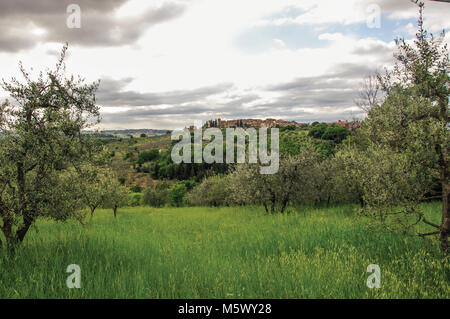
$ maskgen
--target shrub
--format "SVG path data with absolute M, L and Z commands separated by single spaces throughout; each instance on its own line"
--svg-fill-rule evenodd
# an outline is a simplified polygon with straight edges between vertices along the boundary
M 187 192 L 187 189 L 184 183 L 177 182 L 179 183 L 175 184 L 170 193 L 171 204 L 174 206 L 178 207 L 182 206 L 184 202 L 184 198 Z
M 229 190 L 228 185 L 229 181 L 229 177 L 223 177 L 219 175 L 204 178 L 203 182 L 191 190 L 187 197 L 187 201 L 190 205 L 199 206 L 221 206 L 229 204 Z
M 133 206 L 131 207 L 140 206 L 142 202 L 142 193 L 132 193 L 128 195 L 128 206 Z
M 164 183 L 160 183 L 162 184 L 158 184 L 155 188 L 150 187 L 145 190 L 144 192 L 142 201 L 143 205 L 157 207 L 161 207 L 166 205 L 169 201 L 169 194 L 170 194 L 168 189 Z
M 142 187 L 138 185 L 134 185 L 130 187 L 131 191 L 134 193 L 141 193 L 142 191 Z
M 138 154 L 138 159 L 137 163 L 140 164 L 141 164 L 152 161 L 158 158 L 159 154 L 159 153 L 158 149 L 153 149 L 149 151 L 145 151 Z
M 337 143 L 341 143 L 349 134 L 350 136 L 350 131 L 346 128 L 333 125 L 328 127 L 327 127 L 325 131 L 322 135 L 321 138 L 325 140 L 332 140 L 336 142 Z
M 280 132 L 288 131 L 292 131 L 296 130 L 296 126 L 294 125 L 289 125 L 282 127 L 278 130 L 280 130 Z

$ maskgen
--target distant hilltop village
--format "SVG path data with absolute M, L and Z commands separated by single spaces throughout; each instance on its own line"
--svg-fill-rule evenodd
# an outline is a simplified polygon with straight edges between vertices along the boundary
M 298 123 L 294 121 L 290 121 L 278 120 L 270 118 L 264 120 L 260 119 L 248 119 L 226 120 L 222 120 L 219 118 L 215 120 L 211 120 L 207 121 L 205 125 L 207 128 L 212 127 L 224 128 L 243 127 L 265 127 L 269 128 L 282 127 L 292 125 L 299 127 L 306 125 L 304 124 Z
M 287 121 L 279 119 L 267 118 L 269 119 L 245 119 L 225 120 L 219 119 L 209 120 L 205 123 L 204 127 L 209 128 L 213 127 L 222 128 L 233 128 L 240 127 L 244 128 L 253 127 L 262 127 L 271 128 L 291 126 L 300 127 L 305 127 L 309 125 L 308 123 L 299 123 L 295 121 Z M 359 128 L 361 123 L 358 121 L 350 121 L 352 122 L 338 120 L 340 121 L 336 122 L 325 123 L 328 125 L 334 125 L 345 127 L 351 130 L 354 129 Z M 193 130 L 194 128 L 192 125 L 189 129 Z

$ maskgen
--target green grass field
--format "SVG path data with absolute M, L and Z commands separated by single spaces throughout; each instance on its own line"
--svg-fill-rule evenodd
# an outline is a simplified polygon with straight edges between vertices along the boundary
M 226 208 L 127 208 L 119 210 L 118 219 L 114 219 L 111 211 L 101 210 L 97 212 L 91 224 L 85 229 L 75 222 L 59 223 L 42 220 L 32 229 L 13 260 L 0 256 L 0 298 L 450 298 L 450 263 L 440 256 L 437 244 L 415 237 L 408 237 L 366 229 L 365 221 L 354 217 L 353 208 L 349 206 L 337 206 L 330 208 L 298 208 L 285 215 L 266 215 L 260 207 Z M 67 289 L 66 283 L 68 264 L 78 264 L 81 268 L 81 289 Z M 381 289 L 369 289 L 366 285 L 367 274 L 366 269 L 369 264 L 378 264 L 381 269 Z M 440 203 L 424 204 L 427 216 L 439 220 Z

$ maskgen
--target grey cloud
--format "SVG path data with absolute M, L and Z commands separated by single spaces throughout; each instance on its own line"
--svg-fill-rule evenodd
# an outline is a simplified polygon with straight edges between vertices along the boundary
M 205 120 L 220 117 L 224 118 L 247 117 L 255 116 L 255 111 L 243 108 L 243 104 L 257 100 L 259 96 L 255 94 L 249 94 L 229 96 L 227 97 L 232 100 L 224 103 L 211 102 L 207 103 L 201 100 L 213 94 L 222 93 L 229 88 L 232 88 L 230 84 L 220 84 L 215 86 L 196 89 L 197 90 L 166 92 L 165 93 L 145 94 L 133 93 L 139 96 L 138 100 L 144 100 L 148 103 L 159 103 L 157 104 L 146 104 L 149 106 L 135 106 L 129 110 L 117 113 L 104 113 L 102 116 L 102 122 L 107 124 L 112 127 L 120 127 L 126 123 L 137 127 L 141 125 L 147 124 L 147 127 L 170 128 L 174 128 L 180 126 L 175 123 L 183 123 L 192 125 L 194 120 Z M 116 82 L 109 87 L 121 87 Z M 123 85 L 127 81 L 118 81 Z M 164 101 L 164 107 L 158 104 Z M 131 95 L 126 92 L 126 96 Z
M 450 20 L 447 18 L 450 14 L 450 4 L 445 2 L 437 1 L 423 1 L 425 5 L 424 15 L 425 25 L 428 31 L 439 32 L 450 27 Z M 375 0 L 364 0 L 368 3 L 376 3 L 380 6 L 382 13 L 388 14 L 391 17 L 399 14 L 403 17 L 408 18 L 414 18 L 418 17 L 418 10 L 416 5 L 410 1 Z
M 100 95 L 101 94 L 106 94 L 114 92 L 122 91 L 126 85 L 127 85 L 133 81 L 133 77 L 129 77 L 127 78 L 123 78 L 119 80 L 115 80 L 110 78 L 105 78 L 101 79 L 99 90 Z
M 139 110 L 132 110 L 124 112 L 109 114 L 104 114 L 102 123 L 111 128 L 148 128 L 173 129 L 189 125 L 193 125 L 195 120 L 206 120 L 219 117 L 232 119 L 245 118 L 279 118 L 287 120 L 294 120 L 300 122 L 327 121 L 328 122 L 340 120 L 350 120 L 363 117 L 363 112 L 359 111 L 356 112 L 332 107 L 323 107 L 323 112 L 317 113 L 313 113 L 280 105 L 247 109 L 243 108 L 230 108 L 224 105 L 217 105 L 213 108 L 203 107 L 183 109 L 179 109 L 175 107 L 168 110 L 152 110 L 151 108 Z
M 216 85 L 208 86 L 190 90 L 178 90 L 166 92 L 144 93 L 125 89 L 134 80 L 131 78 L 127 78 L 116 80 L 110 78 L 102 79 L 97 95 L 97 100 L 100 105 L 105 106 L 114 106 L 118 107 L 123 106 L 132 107 L 132 109 L 126 111 L 115 113 L 106 113 L 102 114 L 102 122 L 107 124 L 111 127 L 120 127 L 127 123 L 137 127 L 145 124 L 149 127 L 168 128 L 175 128 L 179 122 L 189 123 L 197 119 L 205 120 L 217 117 L 233 117 L 243 111 L 243 104 L 259 99 L 258 94 L 229 94 L 228 92 L 233 88 L 233 84 L 229 83 L 220 83 Z M 206 103 L 206 99 L 216 94 L 221 94 L 229 100 L 223 103 L 218 103 L 210 100 Z M 174 119 L 172 123 L 170 119 Z
M 65 13 L 68 5 L 75 3 L 79 5 L 83 9 L 102 12 L 116 10 L 129 0 L 79 0 L 75 1 L 71 0 L 42 0 L 38 1 L 22 0 L 3 0 L 0 4 L 0 16 L 17 16 L 15 17 L 26 15 L 41 15 L 47 14 L 54 15 L 62 12 Z
M 229 101 L 224 102 L 215 102 L 206 104 L 204 99 L 209 96 L 221 93 L 225 93 L 234 86 L 230 84 L 223 84 L 191 90 L 156 93 L 141 93 L 124 89 L 133 79 L 123 79 L 119 80 L 105 79 L 100 89 L 99 101 L 106 105 L 125 106 L 133 106 L 133 109 L 124 112 L 104 114 L 104 121 L 110 125 L 120 126 L 124 123 L 134 123 L 131 125 L 141 126 L 146 123 L 152 127 L 165 128 L 179 127 L 178 123 L 182 123 L 192 125 L 194 120 L 199 119 L 205 120 L 213 118 L 266 118 L 270 117 L 307 122 L 318 120 L 324 121 L 349 120 L 356 117 L 361 117 L 362 112 L 348 111 L 349 107 L 354 106 L 353 100 L 357 95 L 359 81 L 365 76 L 373 72 L 367 65 L 351 64 L 338 64 L 326 74 L 319 76 L 298 78 L 288 82 L 260 88 L 265 91 L 279 93 L 278 97 L 270 102 L 263 102 L 258 94 L 251 92 L 240 94 L 225 94 Z M 246 107 L 248 102 L 253 102 L 254 106 Z
M 15 36 L 13 32 L 12 32 L 8 34 L 4 34 L 0 33 L 0 53 L 1 51 L 8 52 L 16 52 L 23 49 L 27 49 L 32 48 L 35 44 L 34 40 L 31 37 L 20 35 Z M 0 28 L 2 28 L 3 29 L 1 24 L 0 23 Z
M 134 109 L 118 113 L 107 113 L 102 115 L 102 122 L 112 125 L 120 126 L 122 124 L 130 124 L 134 125 L 145 122 L 150 123 L 154 123 L 152 127 L 158 124 L 163 119 L 173 119 L 173 121 L 182 121 L 185 123 L 190 123 L 197 119 L 201 119 L 205 120 L 209 118 L 208 114 L 212 112 L 215 114 L 220 114 L 220 110 L 202 105 L 191 105 L 181 106 L 177 105 L 164 108 L 157 109 L 153 107 L 145 107 L 137 109 Z M 173 125 L 169 127 L 165 126 L 162 126 L 166 128 L 172 128 L 176 127 Z
M 191 90 L 179 90 L 166 92 L 152 93 L 142 93 L 134 91 L 124 91 L 123 88 L 133 80 L 131 78 L 121 79 L 122 80 L 102 79 L 97 95 L 97 99 L 101 105 L 108 106 L 146 106 L 168 104 L 177 104 L 190 103 L 200 101 L 209 96 L 217 94 L 223 93 L 230 89 L 233 85 L 229 83 L 224 83 L 206 87 L 203 87 Z
M 366 64 L 362 65 L 353 63 L 342 63 L 336 65 L 331 71 L 330 69 L 330 74 L 326 74 L 325 76 L 334 78 L 355 79 L 360 79 L 365 76 L 374 73 L 375 71 L 372 67 Z
M 352 87 L 350 82 L 361 79 L 365 76 L 374 73 L 376 70 L 366 65 L 362 65 L 350 63 L 343 63 L 335 66 L 328 73 L 319 76 L 305 77 L 298 78 L 292 81 L 266 87 L 270 91 L 275 91 L 286 92 L 288 91 L 305 92 L 323 90 L 344 90 Z
M 89 0 L 81 0 L 75 1 L 81 7 L 81 29 L 71 29 L 67 27 L 66 22 L 68 15 L 66 11 L 68 5 L 75 2 L 72 0 L 48 0 L 40 1 L 18 0 L 1 0 L 0 5 L 0 26 L 2 30 L 0 34 L 0 51 L 13 52 L 32 47 L 40 41 L 47 42 L 67 42 L 91 47 L 110 46 L 118 46 L 135 43 L 149 27 L 180 16 L 185 11 L 186 5 L 176 2 L 164 2 L 160 7 L 152 8 L 134 17 L 119 18 L 114 15 L 115 11 L 129 0 L 99 0 L 95 1 Z M 42 37 L 38 37 L 28 32 L 31 27 L 38 27 L 47 31 Z
M 365 76 L 374 72 L 366 66 L 350 64 L 339 64 L 330 73 L 319 76 L 299 78 L 292 81 L 268 87 L 267 90 L 277 92 L 281 95 L 273 102 L 261 105 L 259 107 L 286 108 L 314 108 L 319 109 L 332 106 L 338 108 L 353 106 L 353 100 L 357 95 L 358 86 L 361 79 Z
M 323 112 L 333 120 L 342 119 L 348 119 L 348 115 L 345 110 L 354 105 L 353 100 L 357 95 L 359 83 L 363 77 L 374 72 L 368 65 L 350 64 L 338 64 L 329 72 L 320 76 L 298 78 L 288 82 L 267 87 L 267 91 L 277 92 L 280 96 L 273 102 L 258 105 L 257 110 L 263 113 L 268 113 L 276 111 L 277 114 L 285 114 L 297 119 L 305 117 L 293 111 L 300 109 L 314 109 L 323 119 Z M 312 119 L 313 114 L 307 113 L 306 116 Z
M 363 55 L 363 56 L 367 55 L 372 56 L 375 50 L 375 52 L 377 52 L 386 51 L 391 52 L 391 51 L 386 45 L 379 43 L 375 43 L 367 46 L 360 46 L 355 48 L 352 52 L 354 54 L 359 55 Z

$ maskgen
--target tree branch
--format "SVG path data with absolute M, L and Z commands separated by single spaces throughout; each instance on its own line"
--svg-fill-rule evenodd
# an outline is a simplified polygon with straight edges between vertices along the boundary
M 442 197 L 442 195 L 435 195 L 437 196 L 426 197 L 425 199 L 425 197 L 420 200 L 422 201 L 436 199 L 441 199 Z
M 418 233 L 417 235 L 423 238 L 427 236 L 440 234 L 440 231 L 433 231 L 435 232 L 422 233 Z
M 423 213 L 417 212 L 421 217 L 421 218 L 424 223 L 429 225 L 435 228 L 440 229 L 442 228 L 440 226 L 429 221 L 424 217 Z

